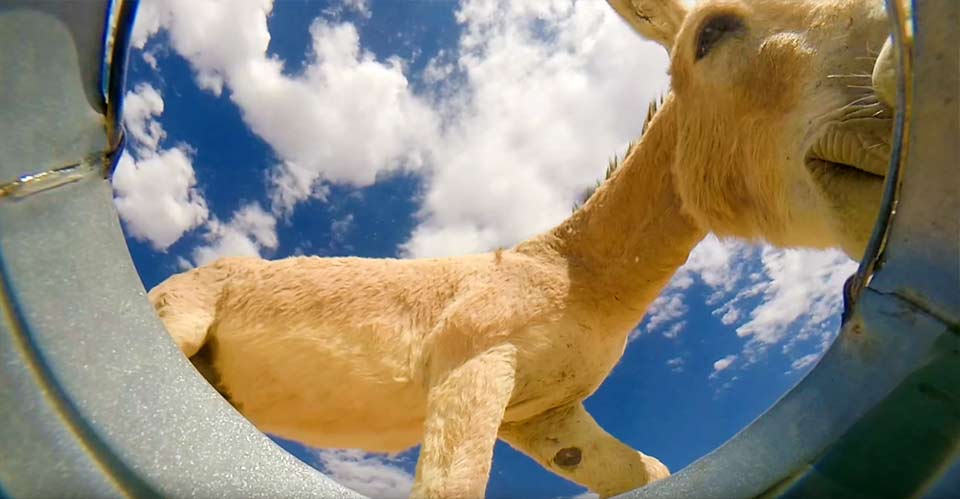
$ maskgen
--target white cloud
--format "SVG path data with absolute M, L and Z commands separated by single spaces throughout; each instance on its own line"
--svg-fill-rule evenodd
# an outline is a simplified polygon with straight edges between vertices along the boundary
M 444 49 L 440 49 L 436 55 L 429 60 L 422 74 L 423 81 L 428 84 L 436 84 L 441 82 L 445 79 L 453 74 L 456 69 L 454 64 L 450 59 L 448 52 Z
M 688 311 L 688 307 L 684 304 L 682 295 L 677 292 L 672 294 L 662 294 L 655 299 L 651 304 L 647 312 L 648 318 L 647 328 L 651 331 L 656 329 L 661 325 L 672 321 L 683 316 Z
M 718 360 L 713 363 L 713 371 L 709 377 L 714 378 L 721 372 L 729 368 L 734 362 L 737 358 L 737 355 L 730 354 Z
M 227 75 L 234 71 L 243 71 L 259 54 L 263 54 L 270 39 L 266 21 L 267 16 L 272 9 L 272 0 L 233 0 L 229 2 L 197 2 L 193 0 L 149 0 L 140 3 L 131 43 L 135 48 L 144 48 L 148 38 L 163 29 L 168 31 L 172 48 L 188 60 L 196 71 L 195 78 L 199 86 L 219 95 L 222 91 Z
M 480 251 L 513 244 L 548 228 L 569 215 L 572 200 L 602 174 L 606 158 L 636 137 L 645 116 L 648 101 L 666 88 L 666 55 L 660 47 L 640 40 L 603 2 L 523 2 L 466 0 L 456 15 L 464 30 L 455 64 L 463 78 L 453 97 L 441 102 L 441 115 L 452 117 L 433 153 L 433 165 L 418 226 L 404 248 L 408 256 L 435 256 Z M 428 67 L 427 77 L 434 78 L 443 66 L 441 62 Z
M 142 59 L 154 70 L 158 70 L 158 63 L 156 53 L 149 51 L 142 51 Z
M 791 370 L 798 371 L 803 369 L 811 365 L 820 359 L 822 353 L 812 353 L 803 356 L 795 360 L 791 364 Z
M 709 236 L 694 249 L 685 265 L 681 267 L 666 288 L 652 305 L 647 322 L 647 331 L 661 331 L 669 337 L 686 325 L 681 320 L 694 300 L 702 300 L 725 327 L 736 325 L 736 334 L 744 340 L 740 359 L 744 365 L 752 364 L 762 357 L 771 346 L 776 345 L 801 369 L 818 358 L 829 345 L 836 332 L 836 321 L 842 306 L 842 285 L 846 278 L 855 271 L 857 265 L 838 250 L 821 251 L 794 249 L 780 249 L 769 246 L 757 246 L 734 240 L 722 240 Z M 694 282 L 701 282 L 708 290 L 705 296 L 693 291 Z M 717 334 L 723 334 L 723 328 L 718 328 Z
M 251 203 L 242 207 L 235 212 L 229 222 L 223 223 L 218 220 L 214 219 L 207 224 L 205 238 L 209 242 L 194 249 L 192 253 L 192 258 L 195 265 L 200 266 L 210 263 L 221 257 L 232 256 L 260 256 L 263 249 L 274 249 L 279 245 L 276 233 L 276 220 L 274 216 L 266 211 L 257 203 Z
M 674 357 L 666 361 L 666 365 L 672 370 L 670 371 L 678 372 L 682 372 L 684 366 L 685 360 L 681 357 Z
M 345 7 L 353 10 L 365 18 L 370 18 L 372 15 L 369 4 L 368 0 L 342 0 Z
M 685 327 L 687 323 L 686 321 L 681 321 L 673 324 L 662 333 L 664 337 L 671 339 L 676 339 Z
M 675 322 L 686 314 L 689 309 L 687 301 L 696 297 L 691 291 L 692 285 L 698 280 L 713 290 L 706 303 L 714 306 L 729 293 L 737 288 L 742 280 L 746 266 L 756 252 L 755 248 L 741 242 L 732 240 L 721 240 L 710 234 L 691 252 L 686 263 L 679 269 L 657 299 L 649 307 L 645 321 L 647 331 L 652 332 L 662 329 L 664 337 L 676 338 L 685 325 L 685 322 Z M 739 312 L 732 307 L 737 303 L 732 300 L 716 309 L 715 314 L 721 314 L 725 324 L 736 322 Z
M 189 270 L 195 267 L 193 263 L 189 260 L 181 256 L 177 256 L 176 260 L 177 266 L 180 270 L 184 271 Z
M 370 185 L 383 173 L 399 168 L 426 168 L 427 184 L 420 224 L 402 250 L 409 257 L 473 252 L 511 245 L 550 227 L 568 215 L 572 200 L 603 173 L 604 159 L 637 136 L 650 99 L 667 88 L 666 55 L 660 47 L 640 39 L 603 2 L 524 2 L 465 0 L 456 16 L 464 31 L 458 52 L 429 65 L 424 80 L 443 78 L 455 69 L 464 76 L 444 97 L 428 101 L 413 94 L 399 59 L 377 60 L 362 48 L 354 25 L 317 20 L 311 28 L 312 51 L 301 76 L 283 75 L 282 62 L 265 54 L 270 37 L 265 21 L 272 8 L 271 0 L 246 0 L 228 3 L 204 3 L 199 7 L 189 0 L 146 0 L 134 32 L 134 46 L 143 48 L 151 35 L 166 28 L 173 49 L 191 62 L 198 85 L 218 94 L 226 88 L 252 130 L 270 144 L 281 159 L 271 174 L 273 212 L 286 213 L 301 201 L 316 196 L 323 182 Z M 364 1 L 353 6 L 370 7 Z
M 737 288 L 744 273 L 744 263 L 750 259 L 755 249 L 748 244 L 734 240 L 722 240 L 710 234 L 699 244 L 694 248 L 685 264 L 677 273 L 682 277 L 676 278 L 683 282 L 684 277 L 694 273 L 705 284 L 716 290 L 727 292 Z
M 632 342 L 641 336 L 643 331 L 650 332 L 661 330 L 664 337 L 672 339 L 677 338 L 687 324 L 685 320 L 677 321 L 689 311 L 684 301 L 683 291 L 677 292 L 668 287 L 648 306 L 643 325 L 637 327 L 628 335 L 628 342 Z
M 195 187 L 196 183 L 191 159 L 182 148 L 174 148 L 138 161 L 126 151 L 122 156 L 113 175 L 112 181 L 115 192 L 115 205 L 130 234 L 138 240 L 147 242 L 157 250 L 165 250 L 189 230 L 200 225 L 207 219 L 208 211 L 205 201 Z
M 404 499 L 408 497 L 413 485 L 414 477 L 398 465 L 401 459 L 375 454 L 370 454 L 355 450 L 318 450 L 314 452 L 317 459 L 316 464 L 331 478 L 341 484 L 373 499 Z
M 332 2 L 325 6 L 321 11 L 325 17 L 332 19 L 342 19 L 345 11 L 352 11 L 357 14 L 363 19 L 368 19 L 373 16 L 369 0 L 339 0 L 339 3 Z
M 186 232 L 202 224 L 208 218 L 208 209 L 205 200 L 197 188 L 190 147 L 184 144 L 168 149 L 160 149 L 160 143 L 167 134 L 157 120 L 163 113 L 164 103 L 160 93 L 150 85 L 141 84 L 125 95 L 124 125 L 129 137 L 129 149 L 122 154 L 112 178 L 116 207 L 128 231 L 135 239 L 147 242 L 155 249 L 164 251 Z
M 335 220 L 331 224 L 331 235 L 333 240 L 337 242 L 342 242 L 347 234 L 352 228 L 354 224 L 354 217 L 352 214 L 348 214 L 343 217 Z
M 365 186 L 374 183 L 378 175 L 400 168 L 418 168 L 422 166 L 430 144 L 436 137 L 436 118 L 428 106 L 412 93 L 399 60 L 377 61 L 373 55 L 361 49 L 356 28 L 348 23 L 332 24 L 317 20 L 311 28 L 313 40 L 313 57 L 301 76 L 293 78 L 282 75 L 279 61 L 263 59 L 256 61 L 250 71 L 233 74 L 229 82 L 233 91 L 232 99 L 243 109 L 245 119 L 253 131 L 265 139 L 283 159 L 273 173 L 275 207 L 288 212 L 297 203 L 311 196 L 319 181 Z
M 672 278 L 670 282 L 667 287 L 668 289 L 681 290 L 685 290 L 693 285 L 694 281 L 689 272 L 677 272 Z
M 270 37 L 266 20 L 272 9 L 272 0 L 247 0 L 227 2 L 195 2 L 191 0 L 145 0 L 134 34 L 133 46 L 144 47 L 149 37 L 166 28 L 172 48 L 192 64 L 197 85 L 219 95 L 227 87 L 231 101 L 237 104 L 248 127 L 270 145 L 281 159 L 271 174 L 273 211 L 287 214 L 297 203 L 323 193 L 322 181 L 363 186 L 372 184 L 379 174 L 400 168 L 420 168 L 428 146 L 436 140 L 436 119 L 429 107 L 411 92 L 399 59 L 376 60 L 373 54 L 360 48 L 358 30 L 350 23 L 333 24 L 319 19 L 310 28 L 312 48 L 301 76 L 283 75 L 283 61 L 266 55 Z M 345 5 L 363 11 L 370 7 L 363 1 L 349 0 Z
M 164 110 L 164 102 L 159 92 L 152 85 L 142 83 L 137 85 L 134 91 L 128 91 L 124 97 L 123 110 L 123 119 L 130 145 L 141 156 L 153 155 L 157 151 L 160 142 L 166 134 L 162 126 L 156 119 L 160 117 Z
M 729 389 L 740 379 L 738 375 L 734 375 L 729 379 L 721 384 L 714 393 L 714 398 L 715 400 L 719 398 L 721 393 Z M 711 378 L 716 376 L 712 375 L 711 374 Z
M 762 303 L 751 311 L 749 320 L 737 329 L 737 336 L 749 338 L 747 353 L 751 359 L 768 346 L 787 340 L 786 349 L 808 338 L 819 338 L 823 346 L 831 339 L 835 331 L 829 321 L 840 313 L 842 305 L 842 287 L 846 278 L 856 270 L 856 264 L 839 251 L 786 250 L 767 247 L 762 250 L 761 259 L 767 279 L 747 288 L 744 292 L 755 292 L 762 296 Z
M 721 322 L 725 325 L 731 325 L 735 323 L 739 320 L 740 316 L 740 312 L 737 308 L 730 307 L 726 308 L 721 318 Z

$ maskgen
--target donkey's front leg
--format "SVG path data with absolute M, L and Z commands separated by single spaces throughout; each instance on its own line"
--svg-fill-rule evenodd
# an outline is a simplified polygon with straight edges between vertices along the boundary
M 507 423 L 501 427 L 500 436 L 512 446 L 533 458 L 546 468 L 561 476 L 584 486 L 604 497 L 623 493 L 669 475 L 669 471 L 659 460 L 639 452 L 623 443 L 602 429 L 584 408 L 580 401 L 569 405 L 556 408 L 523 421 Z
M 412 497 L 430 499 L 483 499 L 489 475 L 494 446 L 505 409 L 513 391 L 516 355 L 516 348 L 511 345 L 500 345 L 487 350 L 448 371 L 429 390 L 424 436 L 418 464 Z

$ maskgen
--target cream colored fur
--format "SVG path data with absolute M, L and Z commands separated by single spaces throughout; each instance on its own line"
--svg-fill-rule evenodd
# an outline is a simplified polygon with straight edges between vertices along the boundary
M 585 411 L 582 401 L 596 390 L 623 354 L 627 336 L 652 301 L 709 228 L 726 235 L 768 239 L 782 245 L 841 246 L 853 255 L 861 251 L 876 198 L 871 179 L 863 186 L 824 166 L 821 179 L 803 163 L 809 149 L 834 127 L 850 128 L 841 109 L 865 93 L 830 75 L 870 71 L 869 63 L 857 59 L 882 44 L 884 23 L 878 1 L 708 1 L 687 13 L 680 1 L 609 0 L 640 32 L 671 49 L 674 89 L 624 162 L 582 207 L 558 227 L 503 251 L 451 258 L 414 260 L 300 257 L 271 261 L 254 258 L 228 258 L 169 278 L 151 291 L 149 297 L 178 346 L 242 413 L 262 430 L 319 447 L 337 447 L 394 452 L 422 443 L 413 496 L 435 498 L 479 498 L 484 495 L 495 439 L 501 438 L 552 471 L 607 497 L 669 475 L 665 466 L 607 434 Z M 707 57 L 694 61 L 691 55 L 699 26 L 718 11 L 743 17 L 746 30 L 718 43 Z M 876 119 L 857 129 L 881 142 L 885 121 Z M 822 155 L 841 154 L 853 164 L 872 153 L 821 151 Z
M 669 173 L 675 133 L 669 99 L 623 165 L 570 219 L 554 229 L 504 251 L 452 258 L 415 260 L 298 257 L 275 261 L 235 257 L 171 277 L 149 293 L 166 327 L 182 349 L 241 412 L 262 430 L 319 447 L 345 447 L 397 452 L 422 442 L 414 493 L 415 497 L 483 497 L 495 441 L 498 435 L 551 470 L 606 496 L 636 488 L 669 473 L 658 460 L 631 449 L 602 430 L 583 409 L 582 401 L 594 392 L 620 358 L 630 330 L 704 233 L 681 210 Z
M 674 174 L 684 206 L 701 226 L 722 235 L 765 240 L 780 246 L 841 247 L 853 258 L 861 257 L 875 220 L 890 151 L 891 110 L 875 96 L 870 82 L 874 61 L 889 31 L 882 0 L 703 0 L 687 13 L 671 44 L 671 79 L 678 117 L 678 141 Z M 656 9 L 671 13 L 663 17 L 672 19 L 685 10 L 679 1 L 635 0 L 609 0 L 612 6 L 642 35 L 657 41 L 664 40 Z M 740 26 L 720 38 L 699 61 L 695 53 L 705 25 L 723 15 L 738 21 Z

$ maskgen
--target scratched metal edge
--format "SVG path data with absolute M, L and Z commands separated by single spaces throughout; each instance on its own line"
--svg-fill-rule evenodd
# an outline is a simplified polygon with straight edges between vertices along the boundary
M 662 483 L 670 482 L 669 481 L 669 480 L 665 482 Z M 703 490 L 700 491 L 703 492 Z
M 905 137 L 907 142 L 906 159 L 909 169 L 923 167 L 924 175 L 912 175 L 900 186 L 898 218 L 891 228 L 883 255 L 885 271 L 876 274 L 869 284 L 870 288 L 899 296 L 949 324 L 960 325 L 960 229 L 960 178 L 956 167 L 960 162 L 960 40 L 957 29 L 960 24 L 960 2 L 916 2 L 914 23 L 924 28 L 916 32 L 911 45 L 912 59 L 905 57 L 906 62 L 912 63 L 911 76 L 906 82 L 906 98 L 912 119 Z
M 867 287 L 866 294 L 881 302 L 880 307 L 866 318 L 870 323 L 865 334 L 908 335 L 922 334 L 924 340 L 933 339 L 924 355 L 917 359 L 912 370 L 891 388 L 889 394 L 872 406 L 846 432 L 819 455 L 815 461 L 793 476 L 768 490 L 763 496 L 797 499 L 808 497 L 874 498 L 879 497 L 915 497 L 934 487 L 944 470 L 956 462 L 960 431 L 960 336 L 956 330 L 907 301 L 895 296 L 880 294 Z M 892 350 L 883 357 L 895 356 L 898 351 Z M 951 487 L 955 493 L 957 483 Z
M 87 423 L 51 370 L 41 350 L 33 339 L 27 322 L 20 307 L 10 292 L 9 274 L 2 251 L 0 251 L 0 308 L 6 317 L 10 328 L 9 332 L 20 351 L 20 360 L 25 368 L 30 371 L 36 383 L 36 390 L 44 394 L 47 401 L 57 413 L 62 424 L 100 469 L 102 476 L 111 482 L 120 492 L 129 497 L 159 497 L 153 489 L 137 477 L 97 434 Z
M 66 495 L 100 494 L 149 496 L 143 485 L 91 430 L 54 377 L 32 338 L 12 293 L 3 253 L 0 253 L 0 331 L 3 336 L 2 342 L 10 348 L 3 352 L 4 393 L 31 393 L 30 397 L 10 402 L 0 414 L 4 419 L 3 431 L 12 431 L 25 421 L 34 421 L 29 427 L 40 434 L 30 445 L 46 447 L 38 452 L 31 452 L 30 448 L 4 449 L 21 457 L 16 460 L 0 460 L 0 490 L 29 495 L 31 490 L 51 492 L 50 485 L 58 483 L 65 476 L 74 483 L 73 489 L 60 491 Z M 0 15 L 31 10 L 57 20 L 70 33 L 64 51 L 75 51 L 79 60 L 89 58 L 91 50 L 101 48 L 94 35 L 77 37 L 73 20 L 90 21 L 90 15 L 56 15 L 48 5 L 8 0 L 0 10 Z M 23 452 L 29 453 L 45 463 L 45 469 L 23 469 L 23 463 L 32 461 Z M 90 97 L 96 93 L 86 86 L 82 92 L 87 98 L 76 102 L 82 107 L 91 104 Z M 23 442 L 22 437 L 8 433 L 3 439 L 8 442 Z

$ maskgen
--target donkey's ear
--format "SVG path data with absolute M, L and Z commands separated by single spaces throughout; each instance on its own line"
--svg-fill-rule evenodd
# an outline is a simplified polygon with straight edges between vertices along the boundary
M 631 25 L 643 37 L 661 44 L 669 51 L 686 15 L 687 11 L 683 0 L 607 0 L 617 13 Z

